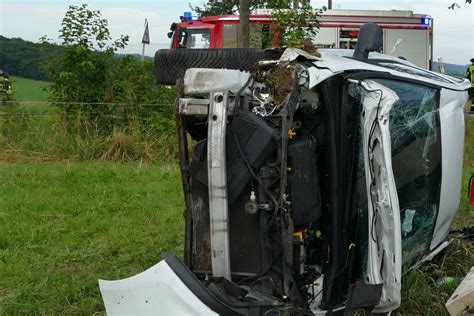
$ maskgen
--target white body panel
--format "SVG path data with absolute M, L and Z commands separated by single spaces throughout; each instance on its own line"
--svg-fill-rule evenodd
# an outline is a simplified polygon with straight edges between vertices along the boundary
M 173 271 L 164 260 L 149 269 L 139 274 L 129 278 L 115 281 L 109 281 L 99 280 L 99 285 L 106 310 L 107 315 L 111 316 L 118 315 L 218 315 L 198 299 L 186 286 Z
M 464 134 L 465 126 L 463 108 L 467 101 L 467 92 L 461 92 L 444 89 L 441 90 L 440 105 L 441 145 L 442 157 L 442 176 L 439 211 L 433 236 L 430 248 L 433 249 L 448 235 L 450 226 L 459 206 L 461 189 L 464 143 Z
M 369 53 L 369 59 L 385 60 L 388 62 L 392 62 L 414 68 L 421 73 L 424 73 L 428 76 L 423 76 L 412 73 L 403 72 L 373 64 L 360 61 L 350 58 L 353 54 L 354 50 L 332 49 L 320 49 L 321 59 L 318 61 L 313 62 L 316 67 L 321 69 L 319 77 L 322 79 L 312 81 L 315 85 L 326 79 L 339 73 L 352 70 L 385 72 L 390 74 L 408 79 L 416 80 L 430 84 L 437 85 L 447 89 L 458 91 L 466 91 L 471 87 L 470 82 L 466 79 L 457 78 L 432 72 L 417 66 L 412 63 L 393 57 L 378 53 Z

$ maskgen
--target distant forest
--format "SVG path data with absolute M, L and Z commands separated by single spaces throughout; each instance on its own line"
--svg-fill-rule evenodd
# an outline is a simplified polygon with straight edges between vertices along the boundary
M 4 68 L 10 75 L 22 77 L 37 80 L 48 81 L 47 75 L 41 68 L 41 64 L 50 58 L 55 56 L 61 53 L 62 47 L 58 45 L 47 44 L 47 48 L 38 43 L 35 43 L 18 38 L 7 38 L 0 35 L 0 67 Z M 140 61 L 141 55 L 137 54 L 132 54 Z M 145 56 L 145 60 L 152 60 L 154 57 Z M 117 54 L 117 57 L 122 57 L 127 56 L 127 54 Z
M 20 38 L 7 38 L 0 35 L 0 67 L 4 68 L 10 75 L 18 76 L 31 79 L 47 81 L 48 79 L 46 73 L 41 70 L 41 64 L 51 57 L 61 53 L 62 47 L 58 45 L 53 45 L 49 44 L 46 49 L 40 44 L 27 41 Z M 464 76 L 466 66 L 446 63 L 446 70 L 448 74 L 460 76 Z M 438 63 L 433 60 L 433 70 L 438 72 Z M 137 54 L 133 54 L 138 60 L 142 57 Z M 128 54 L 117 54 L 117 57 L 122 57 Z M 152 57 L 146 56 L 144 57 L 148 60 L 153 59 Z
M 60 54 L 62 47 L 55 45 L 48 45 L 48 49 L 44 49 L 41 44 L 26 41 L 20 38 L 7 38 L 0 35 L 0 67 L 4 68 L 10 75 L 18 76 L 26 78 L 45 81 L 48 80 L 47 76 L 41 69 L 40 65 L 55 54 Z

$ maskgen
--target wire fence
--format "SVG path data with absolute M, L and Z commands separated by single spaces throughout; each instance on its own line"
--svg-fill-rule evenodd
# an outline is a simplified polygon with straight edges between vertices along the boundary
M 84 106 L 102 106 L 106 107 L 115 106 L 155 106 L 172 107 L 174 103 L 168 102 L 170 103 L 141 103 L 119 102 L 111 102 L 107 103 L 103 102 L 70 102 L 48 101 L 30 101 L 25 100 L 21 101 L 3 101 L 2 105 L 7 106 L 13 106 L 17 105 L 28 106 L 36 105 L 51 106 L 51 105 L 58 106 L 62 106 L 60 105 L 66 106 L 73 105 L 86 107 Z
M 18 153 L 33 152 L 41 156 L 56 157 L 60 159 L 78 159 L 82 160 L 97 159 L 114 160 L 159 159 L 174 160 L 177 155 L 175 138 L 174 111 L 172 102 L 139 104 L 127 103 L 95 103 L 30 101 L 14 102 L 10 101 L 0 104 L 0 162 L 7 153 Z

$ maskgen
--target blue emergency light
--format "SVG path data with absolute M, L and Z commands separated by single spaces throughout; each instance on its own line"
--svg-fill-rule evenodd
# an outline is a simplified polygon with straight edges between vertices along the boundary
M 184 12 L 182 17 L 181 18 L 182 21 L 193 21 L 198 20 L 198 17 L 196 16 L 192 16 L 192 13 L 190 12 Z
M 432 17 L 430 16 L 424 16 L 422 19 L 422 24 L 424 24 L 426 26 L 431 26 L 432 24 Z

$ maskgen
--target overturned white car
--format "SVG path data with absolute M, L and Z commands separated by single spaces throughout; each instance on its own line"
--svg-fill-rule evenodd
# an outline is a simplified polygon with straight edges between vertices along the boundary
M 421 69 L 406 61 L 376 53 L 382 43 L 379 30 L 370 23 L 361 29 L 358 46 L 355 51 L 320 50 L 318 56 L 295 49 L 287 49 L 278 60 L 261 60 L 255 72 L 224 69 L 190 68 L 178 86 L 179 94 L 176 104 L 182 178 L 186 202 L 184 263 L 172 254 L 164 254 L 160 263 L 139 275 L 119 281 L 100 281 L 100 288 L 108 314 L 291 315 L 335 312 L 349 314 L 358 309 L 383 313 L 390 312 L 399 306 L 402 273 L 446 247 L 445 240 L 459 204 L 464 140 L 463 107 L 467 100 L 468 82 Z

